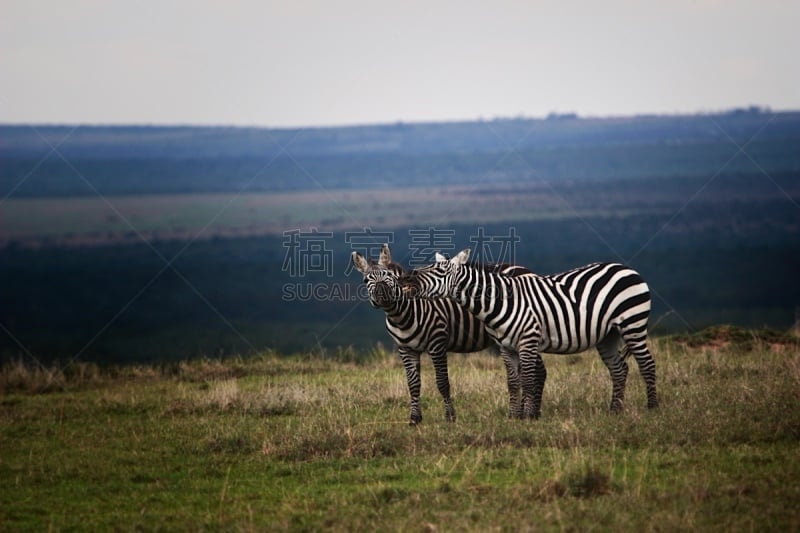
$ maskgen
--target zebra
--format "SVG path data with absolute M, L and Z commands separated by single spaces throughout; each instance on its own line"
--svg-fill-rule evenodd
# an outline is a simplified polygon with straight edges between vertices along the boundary
M 435 263 L 414 270 L 400 280 L 407 297 L 432 298 L 447 297 L 465 307 L 482 321 L 501 345 L 516 352 L 523 395 L 521 412 L 523 417 L 539 418 L 541 414 L 541 399 L 547 374 L 540 352 L 562 354 L 575 353 L 595 347 L 610 373 L 612 383 L 611 412 L 620 412 L 623 407 L 628 368 L 626 360 L 629 353 L 635 358 L 646 387 L 648 408 L 658 407 L 655 363 L 647 347 L 647 327 L 651 304 L 648 285 L 636 271 L 619 263 L 595 263 L 554 275 L 542 276 L 532 273 L 525 273 L 510 277 L 486 267 L 467 263 L 470 250 L 465 249 L 450 260 L 437 253 Z M 619 351 L 620 341 L 625 345 Z
M 456 416 L 451 396 L 447 364 L 447 352 L 468 353 L 493 347 L 497 344 L 481 322 L 463 307 L 445 298 L 427 300 L 406 298 L 401 290 L 400 278 L 407 274 L 402 266 L 392 260 L 389 244 L 383 244 L 378 262 L 369 261 L 356 251 L 352 252 L 352 262 L 357 271 L 363 274 L 370 302 L 373 307 L 382 309 L 386 314 L 386 328 L 398 351 L 405 369 L 410 396 L 410 425 L 415 426 L 423 420 L 420 404 L 420 355 L 426 350 L 430 355 L 434 366 L 436 383 L 445 405 L 445 421 L 455 422 Z M 509 416 L 518 416 L 520 383 L 515 361 L 519 359 L 507 349 L 501 346 L 500 350 L 506 369 L 510 400 Z M 501 264 L 490 267 L 511 276 L 531 272 L 523 267 Z

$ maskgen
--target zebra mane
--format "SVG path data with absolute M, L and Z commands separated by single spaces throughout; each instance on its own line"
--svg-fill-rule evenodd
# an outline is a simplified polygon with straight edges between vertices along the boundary
M 488 273 L 500 274 L 509 277 L 515 277 L 526 274 L 533 274 L 534 272 L 523 266 L 517 265 L 510 263 L 489 263 L 487 264 L 473 264 L 474 267 Z

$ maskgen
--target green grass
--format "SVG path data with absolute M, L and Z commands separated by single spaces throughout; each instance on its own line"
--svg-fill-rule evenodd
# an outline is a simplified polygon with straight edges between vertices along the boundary
M 20 365 L 6 365 L 0 376 L 0 530 L 76 530 L 145 529 L 405 531 L 518 530 L 798 530 L 800 522 L 800 349 L 796 343 L 689 347 L 665 338 L 654 341 L 662 406 L 655 413 L 645 409 L 644 387 L 633 363 L 629 380 L 626 410 L 618 417 L 607 413 L 611 381 L 597 355 L 545 356 L 549 374 L 540 421 L 507 420 L 502 363 L 491 355 L 451 356 L 450 369 L 458 422 L 446 424 L 428 359 L 423 364 L 423 424 L 408 428 L 407 394 L 403 369 L 393 356 L 377 350 L 358 362 L 300 356 L 282 358 L 269 353 L 254 358 L 107 369 L 90 366 L 35 372 Z

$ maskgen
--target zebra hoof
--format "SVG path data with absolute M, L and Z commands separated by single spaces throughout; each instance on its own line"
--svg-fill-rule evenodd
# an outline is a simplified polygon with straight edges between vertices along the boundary
M 418 425 L 418 424 L 422 422 L 422 416 L 420 415 L 412 415 L 409 422 L 409 426 L 413 427 Z
M 659 402 L 656 400 L 652 401 L 649 401 L 647 405 L 648 409 L 657 409 L 659 406 Z
M 620 401 L 612 401 L 611 405 L 610 406 L 610 412 L 613 414 L 620 414 L 623 410 L 623 403 Z

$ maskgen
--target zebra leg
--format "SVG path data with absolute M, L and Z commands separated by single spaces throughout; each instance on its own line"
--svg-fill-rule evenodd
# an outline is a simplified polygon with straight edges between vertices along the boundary
M 452 400 L 450 394 L 450 387 L 447 363 L 447 355 L 446 350 L 441 347 L 437 347 L 429 350 L 435 371 L 436 385 L 444 401 L 445 409 L 445 420 L 448 422 L 455 422 L 456 416 Z
M 529 418 L 538 419 L 541 414 L 541 402 L 546 376 L 546 370 L 538 350 L 538 339 L 522 343 L 519 348 L 520 372 L 520 378 L 523 396 L 522 403 L 523 418 Z
M 410 396 L 410 408 L 411 408 L 409 425 L 414 426 L 422 421 L 422 413 L 420 405 L 420 392 L 421 388 L 420 369 L 420 353 L 406 348 L 400 348 L 399 352 L 403 365 L 405 369 Z
M 500 349 L 507 374 L 507 381 L 509 396 L 509 418 L 522 418 L 522 408 L 520 394 L 519 356 L 516 352 L 505 347 L 501 347 Z
M 647 334 L 646 325 L 636 328 L 631 328 L 622 331 L 622 337 L 630 353 L 635 359 L 639 368 L 640 373 L 646 385 L 647 397 L 647 407 L 651 409 L 658 407 L 659 403 L 656 388 L 656 367 L 655 362 L 647 346 Z
M 619 350 L 620 340 L 620 335 L 618 329 L 614 328 L 597 345 L 596 347 L 603 362 L 608 369 L 611 377 L 612 385 L 612 391 L 610 408 L 611 412 L 618 412 L 622 411 L 624 404 L 625 391 L 628 372 L 628 366 L 625 360 L 620 354 Z

